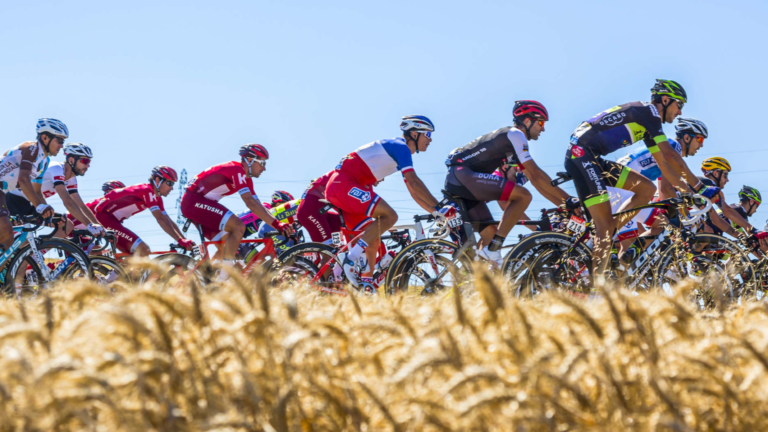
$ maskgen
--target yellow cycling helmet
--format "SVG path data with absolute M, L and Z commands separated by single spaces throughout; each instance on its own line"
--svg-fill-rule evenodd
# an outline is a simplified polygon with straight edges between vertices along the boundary
M 707 171 L 716 170 L 721 170 L 729 172 L 732 170 L 731 166 L 728 161 L 724 158 L 720 157 L 713 157 L 705 159 L 702 163 L 702 169 Z

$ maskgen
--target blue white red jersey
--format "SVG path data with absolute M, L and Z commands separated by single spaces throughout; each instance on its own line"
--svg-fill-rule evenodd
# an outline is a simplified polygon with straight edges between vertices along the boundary
M 654 181 L 661 177 L 661 170 L 647 147 L 643 146 L 616 161 L 619 163 L 626 166 L 648 178 Z M 681 154 L 681 145 L 676 141 L 672 139 L 667 139 L 672 148 L 680 154 Z
M 401 171 L 404 175 L 407 171 L 413 171 L 412 155 L 403 138 L 395 138 L 376 141 L 363 146 L 348 155 L 337 165 L 336 169 L 351 175 L 363 185 L 372 185 L 397 171 Z

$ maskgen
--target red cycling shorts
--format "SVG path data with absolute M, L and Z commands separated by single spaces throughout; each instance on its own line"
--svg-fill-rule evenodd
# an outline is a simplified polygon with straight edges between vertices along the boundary
M 373 221 L 372 215 L 380 198 L 373 190 L 372 185 L 362 185 L 350 175 L 340 171 L 336 171 L 330 178 L 326 188 L 325 195 L 327 200 L 342 211 L 345 223 L 348 228 L 354 231 L 360 231 Z
M 204 237 L 210 240 L 217 241 L 225 234 L 224 227 L 233 213 L 222 205 L 201 195 L 191 192 L 186 192 L 183 196 L 180 205 L 181 212 L 184 217 L 201 226 Z
M 118 220 L 115 216 L 110 213 L 94 213 L 99 223 L 106 229 L 113 230 L 115 233 L 117 238 L 116 245 L 119 250 L 124 253 L 133 253 L 137 246 L 143 241 L 135 233 L 123 226 L 122 222 Z
M 308 191 L 299 206 L 297 214 L 297 220 L 308 232 L 313 242 L 325 242 L 332 238 L 330 234 L 341 231 L 341 224 L 340 217 L 336 212 L 332 210 L 323 214 L 319 211 L 326 205 L 319 200 L 324 198 L 322 192 L 314 189 Z

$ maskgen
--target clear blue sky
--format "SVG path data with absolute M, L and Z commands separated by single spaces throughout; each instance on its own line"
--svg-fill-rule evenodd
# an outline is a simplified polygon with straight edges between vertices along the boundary
M 537 99 L 546 105 L 552 117 L 542 137 L 531 145 L 532 156 L 552 175 L 561 168 L 569 137 L 579 122 L 613 105 L 647 98 L 655 78 L 677 79 L 690 95 L 683 114 L 706 121 L 711 134 L 700 154 L 687 160 L 697 171 L 704 156 L 721 155 L 729 159 L 735 171 L 725 193 L 732 203 L 742 183 L 752 185 L 768 196 L 768 146 L 762 141 L 766 92 L 766 2 L 665 1 L 543 2 L 270 2 L 236 1 L 200 2 L 4 2 L 0 20 L 0 145 L 6 149 L 33 138 L 35 122 L 40 117 L 59 118 L 69 126 L 72 142 L 84 142 L 96 152 L 91 170 L 80 181 L 80 192 L 87 201 L 101 195 L 100 186 L 107 179 L 119 179 L 130 185 L 145 181 L 152 167 L 161 164 L 187 170 L 190 178 L 209 166 L 237 158 L 237 148 L 248 142 L 264 143 L 272 154 L 265 175 L 255 181 L 256 192 L 265 199 L 277 188 L 300 195 L 310 180 L 332 169 L 341 157 L 367 142 L 398 135 L 399 116 L 417 113 L 429 116 L 438 128 L 428 152 L 413 156 L 416 170 L 435 195 L 444 183 L 444 156 L 480 135 L 510 124 L 514 99 Z M 420 209 L 409 196 L 399 175 L 392 175 L 376 191 L 407 220 Z M 147 211 L 126 222 L 156 250 L 171 242 Z M 235 212 L 246 209 L 238 197 L 222 201 Z M 165 199 L 165 205 L 174 219 L 177 191 Z M 760 227 L 768 214 L 765 204 L 752 221 Z M 537 193 L 531 209 L 550 206 Z

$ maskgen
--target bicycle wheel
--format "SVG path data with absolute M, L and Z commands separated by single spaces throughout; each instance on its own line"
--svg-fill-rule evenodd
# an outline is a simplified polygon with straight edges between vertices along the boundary
M 456 244 L 442 240 L 427 239 L 417 241 L 407 246 L 398 254 L 390 265 L 384 285 L 386 294 L 406 293 L 418 295 L 429 294 L 451 288 L 464 289 L 471 281 L 472 274 L 471 261 L 465 254 L 454 261 L 454 256 L 458 249 Z
M 744 250 L 736 243 L 718 235 L 708 234 L 698 234 L 688 242 L 689 246 L 674 245 L 665 252 L 660 259 L 655 275 L 654 284 L 669 294 L 673 293 L 684 282 L 692 283 L 691 298 L 702 308 L 710 308 L 719 301 L 736 302 L 742 297 L 746 299 L 755 294 L 755 274 L 752 264 Z
M 14 293 L 18 296 L 27 293 L 35 295 L 43 288 L 49 288 L 55 282 L 71 279 L 77 275 L 89 275 L 89 261 L 82 249 L 67 240 L 51 238 L 43 239 L 33 239 L 43 261 L 39 263 L 31 247 L 27 244 L 18 250 L 10 260 L 6 268 L 3 286 L 6 293 L 10 294 Z M 49 277 L 47 281 L 44 275 L 41 264 L 47 266 Z
M 317 276 L 319 271 L 328 261 L 332 261 L 330 266 L 311 284 L 316 289 L 326 293 L 345 294 L 343 286 L 346 282 L 345 274 L 341 271 L 341 280 L 336 281 L 333 276 L 334 267 L 342 265 L 336 258 L 338 248 L 322 243 L 309 242 L 295 245 L 279 255 L 273 266 L 275 276 L 272 283 L 299 282 L 304 281 L 309 282 Z
M 178 283 L 183 283 L 187 278 L 194 277 L 204 285 L 211 282 L 213 276 L 212 273 L 203 271 L 201 268 L 195 268 L 198 262 L 193 257 L 178 253 L 169 253 L 158 256 L 155 260 L 163 266 L 169 267 L 168 271 L 161 275 L 155 275 L 158 283 L 164 286 L 174 285 Z M 141 276 L 142 281 L 150 280 L 154 275 L 149 272 L 144 272 Z
M 118 280 L 127 281 L 127 275 L 125 270 L 122 265 L 112 258 L 104 256 L 90 256 L 89 261 L 88 276 L 99 283 L 107 284 L 113 281 Z M 76 278 L 85 276 L 79 267 L 73 266 L 67 270 L 66 278 Z
M 540 253 L 533 261 L 526 276 L 517 286 L 513 292 L 516 297 L 529 297 L 533 298 L 549 290 L 562 290 L 578 296 L 588 296 L 592 294 L 592 251 L 585 247 L 571 249 L 560 244 L 561 247 L 548 249 Z
M 591 251 L 583 242 L 576 244 L 576 237 L 567 234 L 554 232 L 534 233 L 525 238 L 512 249 L 506 256 L 502 265 L 502 274 L 511 286 L 512 293 L 516 295 L 535 295 L 537 291 L 530 291 L 531 285 L 537 276 L 531 270 L 534 262 L 545 252 L 549 250 L 565 251 L 572 247 L 579 256 L 589 256 L 591 261 Z

